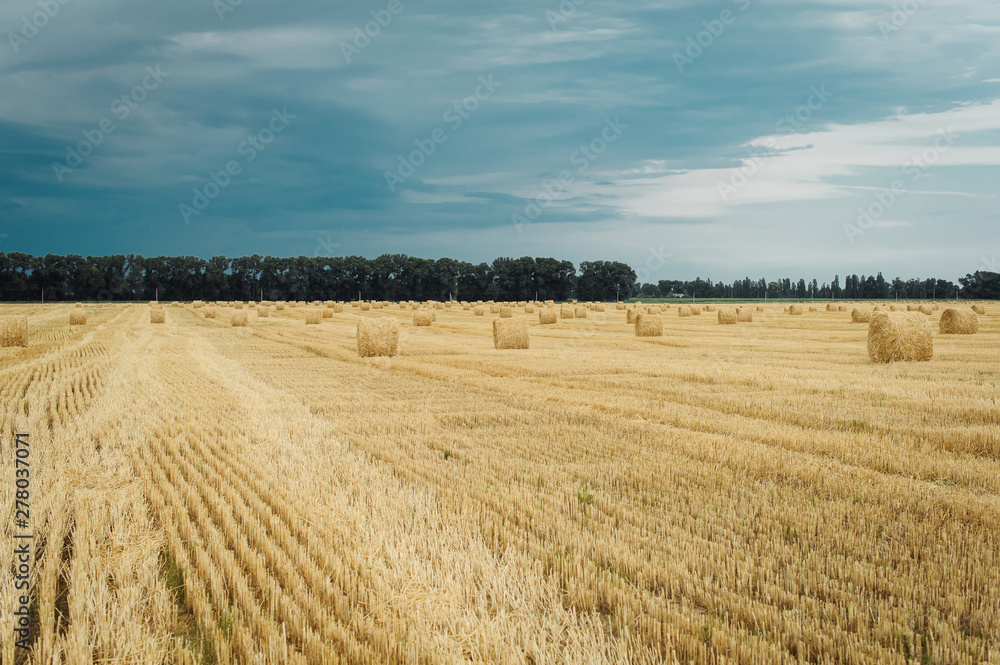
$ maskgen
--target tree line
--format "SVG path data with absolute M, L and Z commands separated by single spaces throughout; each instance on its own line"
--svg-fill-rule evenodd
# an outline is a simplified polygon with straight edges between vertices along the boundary
M 730 284 L 699 278 L 692 281 L 662 280 L 655 284 L 638 284 L 635 271 L 624 263 L 612 261 L 585 261 L 577 267 L 572 262 L 553 258 L 503 257 L 477 264 L 446 258 L 428 259 L 388 253 L 373 259 L 359 256 L 329 257 L 216 256 L 208 259 L 192 256 L 143 257 L 137 254 L 97 256 L 55 255 L 35 256 L 18 252 L 0 253 L 0 299 L 7 301 L 113 301 L 206 299 L 211 300 L 430 300 L 485 300 L 570 299 L 611 301 L 633 297 L 664 297 L 672 295 L 700 298 L 817 298 L 828 299 L 949 298 L 1000 299 L 1000 274 L 980 271 L 960 279 L 960 286 L 943 279 L 885 281 L 880 272 L 877 276 L 847 276 L 842 287 L 838 275 L 830 283 L 785 279 L 771 282 L 747 278 Z

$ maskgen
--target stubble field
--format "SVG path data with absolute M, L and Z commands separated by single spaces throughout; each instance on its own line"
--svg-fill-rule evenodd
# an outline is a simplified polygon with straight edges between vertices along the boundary
M 679 319 L 675 307 L 663 313 L 664 337 L 637 338 L 616 307 L 542 327 L 530 313 L 530 350 L 494 350 L 490 314 L 480 318 L 458 306 L 438 310 L 432 326 L 415 328 L 410 307 L 361 312 L 352 307 L 306 326 L 306 308 L 290 307 L 261 319 L 249 308 L 247 327 L 231 327 L 232 307 L 218 307 L 215 320 L 188 306 L 165 307 L 166 323 L 152 325 L 147 305 L 85 306 L 87 325 L 71 326 L 69 305 L 0 305 L 0 313 L 29 316 L 30 346 L 0 349 L 0 516 L 0 662 L 243 663 L 715 663 L 1000 663 L 1000 317 L 988 309 L 976 336 L 937 334 L 932 362 L 873 365 L 865 347 L 867 325 L 852 324 L 850 311 L 788 315 L 773 304 L 747 324 L 719 326 L 714 313 Z M 26 653 L 14 647 L 14 431 L 31 433 L 32 649 Z M 359 359 L 354 332 L 361 315 L 400 319 L 400 355 L 390 358 Z

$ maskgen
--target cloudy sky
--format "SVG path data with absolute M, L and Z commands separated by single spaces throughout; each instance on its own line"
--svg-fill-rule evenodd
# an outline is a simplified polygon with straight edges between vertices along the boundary
M 957 277 L 995 264 L 1000 255 L 1000 2 L 977 0 L 836 1 L 510 0 L 481 4 L 442 0 L 291 1 L 237 0 L 3 0 L 0 11 L 0 251 L 78 253 L 335 255 L 396 253 L 477 261 L 508 255 L 552 256 L 573 260 L 616 259 L 649 270 L 650 281 L 669 278 L 816 277 L 883 271 L 888 275 Z

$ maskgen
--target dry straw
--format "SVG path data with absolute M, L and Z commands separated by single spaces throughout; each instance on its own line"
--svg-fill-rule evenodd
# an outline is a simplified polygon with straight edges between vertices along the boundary
M 985 310 L 984 306 L 980 304 L 975 304 L 977 305 L 972 305 L 971 310 L 972 308 L 973 312 L 979 315 L 985 315 Z
M 363 311 L 370 311 L 371 309 L 371 304 L 366 302 L 362 302 L 360 305 L 360 310 Z
M 199 300 L 195 300 L 192 304 L 194 309 L 199 309 L 204 307 L 205 305 L 204 301 Z
M 504 306 L 500 308 L 499 313 L 500 318 L 513 318 L 513 308 Z
M 500 310 L 500 306 L 497 304 L 491 304 L 490 307 L 490 313 L 493 314 L 499 314 Z
M 924 304 L 918 307 L 918 311 L 928 316 L 933 314 L 933 308 L 929 305 Z
M 246 311 L 235 311 L 232 317 L 231 322 L 231 326 L 236 327 L 246 327 L 248 324 L 248 315 Z
M 663 322 L 661 316 L 657 314 L 643 313 L 640 313 L 636 316 L 634 324 L 636 337 L 660 337 L 663 333 Z
M 547 324 L 555 324 L 557 320 L 556 312 L 552 308 L 539 309 L 539 323 L 544 325 Z
M 685 305 L 678 308 L 678 317 L 690 317 L 692 314 L 692 307 Z
M 527 314 L 531 314 L 535 312 L 535 308 L 534 305 L 530 304 L 526 304 L 524 307 L 524 312 Z
M 838 307 L 838 311 L 840 312 L 844 312 L 847 311 L 847 306 L 845 305 L 839 305 Z
M 906 361 L 930 361 L 933 356 L 933 331 L 927 318 L 915 314 L 902 312 L 879 312 L 873 314 L 869 326 L 867 346 L 871 360 L 876 363 L 886 363 Z
M 399 327 L 396 319 L 392 318 L 361 317 L 358 322 L 357 331 L 357 341 L 359 357 L 393 356 L 397 354 L 399 339 Z
M 809 312 L 816 312 L 817 310 L 818 309 L 814 306 L 810 306 L 808 309 Z
M 70 314 L 70 325 L 86 325 L 86 316 L 85 312 L 79 311 L 72 311 Z
M 738 308 L 737 313 L 737 321 L 741 323 L 748 323 L 753 322 L 753 310 L 749 306 Z
M 559 318 L 564 319 L 574 319 L 574 309 L 569 306 L 560 306 Z
M 854 308 L 852 312 L 852 322 L 857 323 L 870 323 L 872 316 L 872 311 L 866 308 Z
M 240 310 L 244 309 L 244 303 L 241 301 L 236 301 L 234 305 L 235 310 Z
M 971 310 L 967 311 L 950 308 L 942 312 L 939 325 L 940 334 L 976 334 L 979 330 L 979 319 L 977 313 Z
M 485 307 L 483 306 L 476 306 L 473 312 L 475 317 L 476 316 L 484 316 L 485 314 Z
M 616 304 L 616 310 L 622 310 L 626 309 L 626 307 L 624 303 L 618 302 Z
M 322 317 L 321 310 L 317 309 L 310 309 L 305 311 L 305 324 L 310 325 L 317 325 L 321 323 Z
M 790 315 L 803 315 L 803 309 L 802 305 L 797 304 L 795 305 L 791 305 L 788 310 Z
M 216 318 L 216 309 L 213 305 L 213 307 L 204 307 L 204 315 L 206 319 L 211 318 L 213 319 Z
M 154 324 L 160 324 L 165 323 L 165 311 L 160 308 L 155 308 L 150 310 L 150 322 Z
M 333 312 L 331 309 L 325 308 L 321 310 L 321 315 L 323 319 L 332 319 L 333 317 Z
M 414 313 L 413 324 L 418 327 L 432 326 L 433 318 L 432 312 L 424 309 L 420 309 Z
M 718 324 L 736 324 L 738 320 L 737 310 L 730 308 L 723 308 L 718 310 Z
M 256 309 L 258 318 L 259 317 L 269 318 L 270 311 L 268 307 L 261 306 Z
M 913 304 L 908 304 L 907 307 L 906 311 L 910 312 L 917 311 L 918 311 L 918 306 Z
M 598 303 L 593 306 L 593 310 L 596 312 L 604 312 L 605 310 L 605 305 L 601 303 Z
M 702 314 L 702 310 L 700 307 L 696 306 L 691 306 L 691 315 L 694 316 L 699 316 Z
M 580 319 L 587 318 L 588 314 L 587 308 L 579 306 L 574 308 L 574 312 L 575 318 Z
M 286 308 L 286 303 L 284 301 L 280 301 L 276 303 L 275 308 L 276 311 L 282 311 Z
M 3 347 L 28 347 L 27 316 L 7 315 L 9 316 L 0 316 L 0 342 Z
M 635 320 L 636 315 L 639 311 L 635 308 L 630 308 L 626 310 L 626 320 L 628 324 L 633 324 Z
M 493 331 L 495 348 L 503 350 L 510 349 L 529 349 L 529 343 L 528 327 L 526 319 L 521 318 L 515 319 L 493 319 Z

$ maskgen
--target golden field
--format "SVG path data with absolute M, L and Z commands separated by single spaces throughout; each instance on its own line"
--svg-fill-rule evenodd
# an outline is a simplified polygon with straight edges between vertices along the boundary
M 0 348 L 0 418 L 3 424 L 0 488 L 0 663 L 121 663 L 1000 663 L 1000 308 L 987 304 L 976 335 L 939 335 L 934 311 L 934 357 L 930 362 L 872 365 L 866 347 L 868 325 L 851 323 L 851 309 L 787 315 L 777 303 L 753 312 L 753 322 L 720 326 L 714 312 L 680 318 L 676 305 L 662 312 L 663 336 L 638 338 L 616 305 L 548 325 L 514 307 L 529 322 L 530 349 L 495 350 L 492 319 L 456 305 L 436 308 L 432 325 L 415 327 L 412 307 L 350 307 L 306 325 L 308 306 L 270 307 L 266 319 L 249 308 L 164 306 L 165 323 L 152 323 L 149 305 L 84 305 L 85 325 L 69 325 L 72 305 L 0 305 L 0 314 L 28 316 L 29 347 Z M 32 444 L 33 648 L 21 653 L 13 645 L 14 431 L 29 432 Z M 359 359 L 354 333 L 360 316 L 395 317 L 400 325 L 398 356 Z M 237 311 L 248 316 L 246 327 L 231 325 Z

